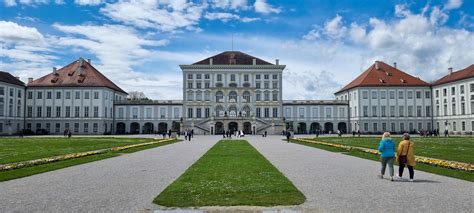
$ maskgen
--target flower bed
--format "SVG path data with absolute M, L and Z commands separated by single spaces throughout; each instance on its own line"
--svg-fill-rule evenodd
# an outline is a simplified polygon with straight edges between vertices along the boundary
M 65 160 L 78 158 L 88 156 L 106 153 L 109 152 L 114 152 L 132 148 L 144 146 L 161 143 L 170 142 L 176 139 L 166 139 L 164 140 L 158 140 L 150 142 L 129 145 L 97 150 L 84 152 L 67 154 L 63 155 L 56 156 L 43 158 L 32 160 L 20 162 L 6 164 L 0 165 L 0 171 L 4 171 L 17 169 L 36 165 L 45 164 Z
M 465 171 L 472 172 L 474 171 L 474 166 L 473 164 L 454 161 L 450 161 L 446 160 L 432 158 L 420 156 L 415 156 L 415 161 L 420 163 L 432 165 L 447 168 Z M 301 142 L 318 144 L 323 145 L 340 148 L 347 150 L 355 150 L 367 153 L 375 154 L 379 154 L 378 150 L 366 148 L 343 145 L 325 142 L 312 140 L 310 139 L 293 139 L 300 142 Z

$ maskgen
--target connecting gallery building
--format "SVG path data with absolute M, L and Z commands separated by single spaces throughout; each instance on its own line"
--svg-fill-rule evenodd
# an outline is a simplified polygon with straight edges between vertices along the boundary
M 65 128 L 69 129 L 75 134 L 146 134 L 171 130 L 193 129 L 196 134 L 220 134 L 226 130 L 242 130 L 247 134 L 278 134 L 287 129 L 291 129 L 300 134 L 308 134 L 320 131 L 328 133 L 358 131 L 365 133 L 375 133 L 383 131 L 399 132 L 438 129 L 462 134 L 472 132 L 474 127 L 474 65 L 453 73 L 452 68 L 447 75 L 432 83 L 428 83 L 394 67 L 378 60 L 364 72 L 347 85 L 335 93 L 336 100 L 282 100 L 282 74 L 285 68 L 278 59 L 272 63 L 238 51 L 226 51 L 189 65 L 180 65 L 183 75 L 183 100 L 127 100 L 127 93 L 96 69 L 89 60 L 79 59 L 36 80 L 29 79 L 27 85 L 6 72 L 0 72 L 0 134 L 5 135 L 15 134 L 24 129 L 30 132 L 48 132 L 52 134 L 61 134 Z

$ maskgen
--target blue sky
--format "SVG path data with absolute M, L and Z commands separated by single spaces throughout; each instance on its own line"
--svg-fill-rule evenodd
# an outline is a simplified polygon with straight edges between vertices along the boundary
M 474 63 L 474 1 L 458 0 L 418 1 L 343 0 L 337 1 L 310 0 L 305 1 L 241 0 L 205 0 L 201 1 L 169 0 L 117 1 L 91 0 L 4 0 L 0 5 L 0 69 L 10 72 L 26 81 L 28 77 L 37 78 L 50 72 L 53 66 L 61 67 L 80 57 L 91 58 L 95 66 L 126 91 L 142 91 L 152 99 L 182 99 L 182 79 L 178 64 L 189 64 L 214 54 L 231 49 L 231 38 L 234 34 L 234 50 L 242 51 L 271 62 L 277 59 L 288 66 L 284 74 L 284 99 L 333 99 L 333 93 L 356 77 L 377 59 L 390 64 L 397 62 L 399 68 L 426 81 L 431 81 L 447 73 L 447 68 L 462 69 Z

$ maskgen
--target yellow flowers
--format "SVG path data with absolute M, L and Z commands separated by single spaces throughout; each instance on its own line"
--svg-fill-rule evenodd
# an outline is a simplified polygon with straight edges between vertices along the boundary
M 472 172 L 474 171 L 474 164 L 452 161 L 445 160 L 426 157 L 420 156 L 415 156 L 415 161 L 421 163 L 437 166 L 447 168 Z M 338 144 L 328 143 L 329 142 L 316 141 L 309 139 L 294 139 L 301 142 L 302 142 L 318 144 L 323 145 L 340 148 L 348 150 L 355 150 L 373 154 L 379 154 L 378 150 L 366 148 L 350 146 Z
M 110 148 L 98 150 L 84 152 L 68 154 L 50 157 L 21 162 L 5 164 L 0 165 L 0 171 L 4 171 L 22 168 L 27 167 L 59 161 L 71 159 L 83 157 L 92 155 L 101 154 L 112 151 L 112 152 L 117 151 L 138 147 L 167 142 L 175 140 L 176 139 L 171 139 L 159 140 L 155 139 L 156 141 L 149 142 L 137 144 L 128 145 L 124 146 Z

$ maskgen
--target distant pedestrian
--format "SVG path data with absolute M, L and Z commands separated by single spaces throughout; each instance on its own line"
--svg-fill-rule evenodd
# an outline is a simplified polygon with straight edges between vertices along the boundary
M 188 132 L 188 141 L 190 142 L 192 137 L 192 133 L 193 135 L 192 130 Z
M 226 138 L 226 132 L 224 131 L 222 135 L 223 135 L 223 138 Z
M 291 142 L 290 141 L 291 134 L 288 130 L 286 133 L 287 143 Z
M 68 136 L 68 130 L 69 129 L 65 128 L 63 133 L 65 138 L 66 137 Z
M 171 138 L 172 130 L 171 132 L 171 128 L 168 132 L 168 138 Z
M 352 133 L 353 137 L 355 137 L 356 132 L 353 130 Z
M 390 137 L 390 133 L 389 132 L 385 132 L 382 137 L 382 139 L 379 144 L 378 150 L 381 154 L 381 172 L 379 176 L 379 177 L 383 179 L 383 175 L 385 174 L 386 167 L 388 163 L 390 176 L 391 177 L 391 181 L 393 181 L 394 171 L 394 166 L 393 168 L 394 161 L 395 145 L 393 141 Z
M 342 135 L 341 131 L 339 130 L 337 131 L 338 137 L 341 137 Z
M 449 137 L 449 132 L 447 128 L 444 132 L 444 136 L 447 137 Z
M 185 129 L 184 134 L 185 140 L 187 140 L 188 136 L 188 134 L 186 130 Z
M 72 134 L 70 130 L 68 128 L 67 134 L 68 138 L 71 138 Z
M 357 130 L 358 137 L 362 136 L 361 135 L 361 134 L 360 130 Z
M 414 166 L 416 165 L 415 158 L 415 143 L 410 141 L 410 135 L 407 133 L 405 133 L 402 138 L 403 138 L 403 141 L 398 145 L 397 154 L 399 165 L 399 171 L 398 178 L 402 179 L 402 177 L 405 165 L 408 167 L 409 173 L 409 181 L 413 182 L 414 176 Z
M 316 131 L 316 137 L 319 137 L 320 131 L 318 128 Z
M 267 137 L 267 131 L 264 132 L 264 137 Z

